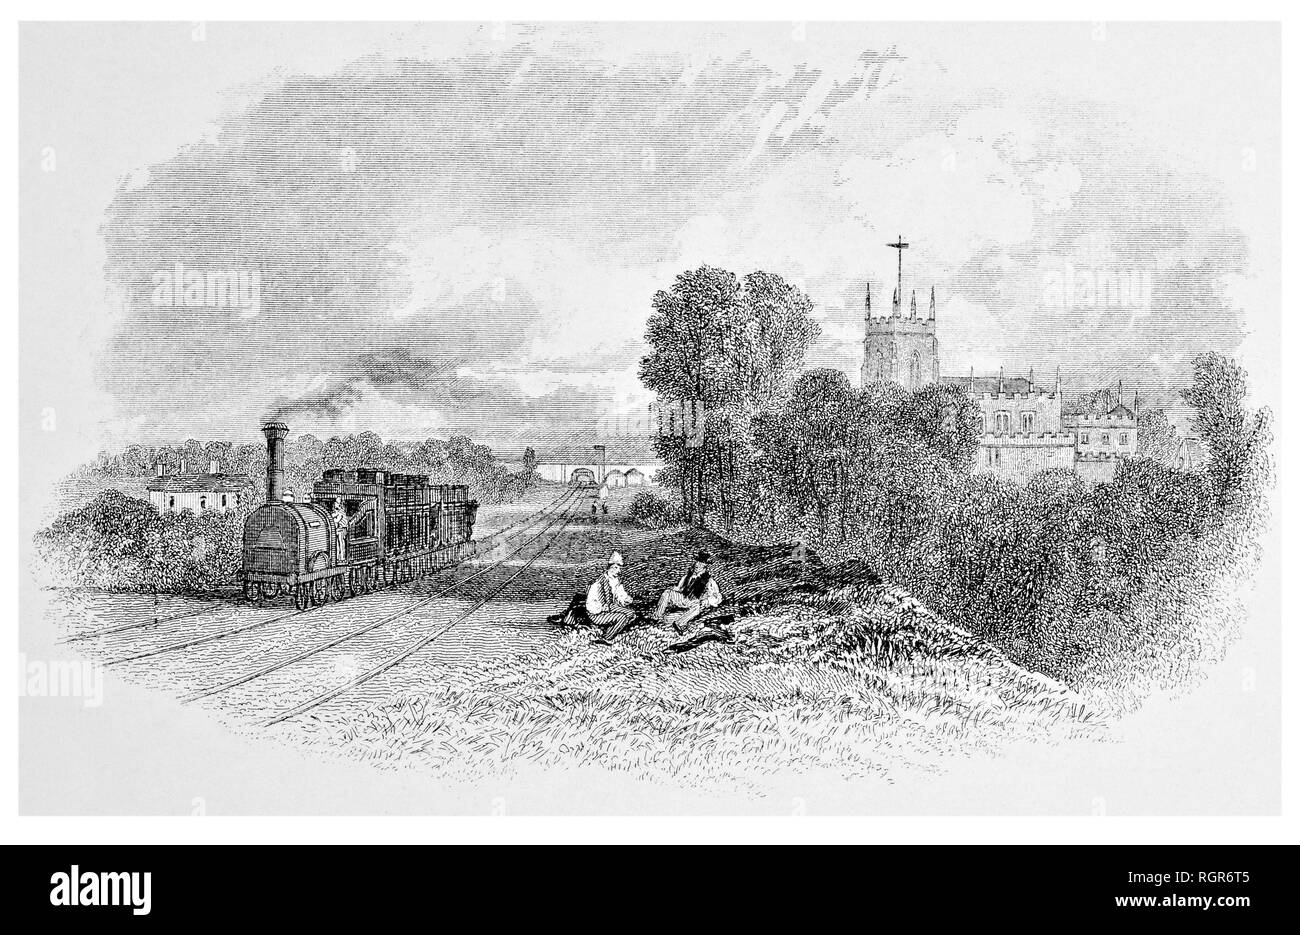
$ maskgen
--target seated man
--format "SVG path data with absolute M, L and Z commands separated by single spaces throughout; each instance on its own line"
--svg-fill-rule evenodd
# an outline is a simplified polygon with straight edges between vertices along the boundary
M 593 582 L 587 593 L 585 608 L 592 622 L 604 630 L 593 640 L 598 643 L 607 644 L 637 619 L 638 613 L 631 607 L 632 599 L 621 584 L 620 577 L 624 559 L 619 552 L 615 551 L 608 557 L 606 572 Z
M 694 564 L 680 580 L 676 587 L 665 590 L 661 596 L 653 618 L 660 622 L 670 622 L 678 633 L 685 633 L 685 627 L 706 610 L 721 605 L 722 597 L 719 587 L 710 575 L 709 568 L 711 557 L 707 552 L 702 551 L 697 554 Z

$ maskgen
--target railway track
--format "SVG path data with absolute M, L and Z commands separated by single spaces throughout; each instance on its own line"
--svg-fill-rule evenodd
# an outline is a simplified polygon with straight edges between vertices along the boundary
M 255 621 L 212 634 L 168 644 L 137 653 L 109 660 L 102 664 L 106 667 L 119 665 L 151 658 L 166 653 L 188 649 L 265 627 L 281 621 L 311 613 L 321 608 L 315 607 L 306 610 L 293 610 L 261 620 Z M 581 492 L 577 489 L 571 489 L 562 494 L 545 507 L 526 518 L 527 525 L 531 526 L 550 512 L 561 507 L 571 507 Z M 515 528 L 525 528 L 522 520 Z
M 469 607 L 449 621 L 408 644 L 401 652 L 361 674 L 265 721 L 263 725 L 268 727 L 296 717 L 342 695 L 399 665 L 449 631 L 470 617 L 522 575 L 552 547 L 559 537 L 558 533 L 550 537 L 542 548 L 517 570 Z M 550 522 L 536 538 L 570 518 L 577 501 L 576 497 L 570 504 L 563 515 Z
M 178 620 L 191 618 L 216 609 L 231 606 L 231 601 L 222 601 L 212 602 L 196 609 L 167 617 L 151 619 L 132 623 L 118 625 L 87 631 L 66 637 L 58 642 L 66 644 L 109 635 L 129 630 L 162 625 Z
M 296 654 L 210 687 L 181 696 L 182 703 L 188 703 L 229 690 L 305 660 L 410 614 L 496 569 L 521 552 L 529 545 L 569 518 L 579 498 L 571 494 L 556 499 L 567 500 L 564 512 L 554 517 L 538 532 L 528 538 L 508 554 L 438 592 L 402 609 L 355 628 L 341 635 Z M 522 568 L 528 568 L 555 541 L 553 536 L 538 554 L 528 561 Z M 513 581 L 522 570 L 507 580 Z M 493 594 L 500 592 L 499 587 Z

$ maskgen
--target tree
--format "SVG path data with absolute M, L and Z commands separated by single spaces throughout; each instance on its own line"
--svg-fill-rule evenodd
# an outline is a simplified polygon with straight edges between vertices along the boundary
M 201 469 L 206 471 L 211 462 L 217 462 L 219 471 L 229 473 L 229 458 L 232 447 L 229 442 L 219 441 L 209 441 L 204 448 L 204 458 Z
M 206 471 L 208 465 L 204 458 L 204 448 L 201 442 L 192 438 L 185 441 L 182 452 L 186 472 L 193 473 Z
M 894 419 L 900 428 L 916 437 L 947 460 L 954 470 L 968 473 L 972 469 L 979 442 L 977 425 L 978 407 L 961 387 L 948 384 L 933 384 L 921 388 L 902 398 L 895 410 Z
M 1181 391 L 1184 398 L 1196 411 L 1195 426 L 1207 449 L 1209 460 L 1207 467 L 1219 508 L 1225 511 L 1237 502 L 1241 494 L 1248 492 L 1266 468 L 1265 462 L 1270 417 L 1267 410 L 1249 414 L 1243 404 L 1247 391 L 1245 371 L 1238 364 L 1218 352 L 1204 352 L 1193 359 L 1193 385 Z
M 324 452 L 324 445 L 318 437 L 309 433 L 298 436 L 290 441 L 288 447 L 288 456 L 294 463 L 303 464 L 320 460 Z
M 811 316 L 812 302 L 803 292 L 770 273 L 754 272 L 740 280 L 729 271 L 703 266 L 679 274 L 670 290 L 655 293 L 645 335 L 652 351 L 641 360 L 640 378 L 669 412 L 677 413 L 679 430 L 656 439 L 656 452 L 668 462 L 679 486 L 687 518 L 701 524 L 712 509 L 729 525 L 733 514 L 732 494 L 739 469 L 743 473 L 750 420 L 758 413 L 778 403 L 785 395 L 806 351 L 820 332 Z
M 1137 415 L 1138 425 L 1136 455 L 1165 464 L 1171 464 L 1176 455 L 1180 440 L 1176 428 L 1169 422 L 1166 412 L 1162 409 L 1143 409 Z

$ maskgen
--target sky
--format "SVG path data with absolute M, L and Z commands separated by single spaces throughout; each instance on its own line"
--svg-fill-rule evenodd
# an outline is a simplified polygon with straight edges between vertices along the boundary
M 859 374 L 866 286 L 883 315 L 897 276 L 895 237 L 905 238 L 904 292 L 924 307 L 934 287 L 943 374 L 1054 372 L 1080 392 L 1120 381 L 1152 403 L 1172 402 L 1195 354 L 1209 348 L 1238 356 L 1264 391 L 1276 381 L 1278 230 L 1278 31 L 1265 25 L 446 24 L 238 25 L 30 24 L 22 29 L 22 352 L 24 408 L 59 413 L 77 441 L 65 451 L 200 438 L 255 439 L 259 419 L 273 415 L 322 436 L 370 429 L 389 439 L 465 433 L 501 448 L 583 439 L 621 413 L 641 413 L 648 398 L 636 375 L 653 294 L 703 262 L 741 274 L 760 269 L 781 275 L 809 293 L 823 334 L 806 362 Z M 231 270 L 255 277 L 257 302 L 177 304 L 163 288 L 178 267 L 201 278 Z

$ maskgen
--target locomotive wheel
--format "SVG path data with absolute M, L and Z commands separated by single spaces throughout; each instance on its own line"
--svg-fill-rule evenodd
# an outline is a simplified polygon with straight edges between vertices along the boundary
M 326 603 L 328 597 L 325 579 L 318 579 L 310 585 L 310 601 L 315 606 L 320 606 Z
M 269 599 L 278 596 L 280 593 L 281 586 L 277 584 L 273 584 L 266 582 L 262 582 L 259 586 L 260 595 L 262 599 Z
M 299 584 L 293 588 L 294 607 L 299 611 L 306 611 L 310 605 L 310 597 L 309 586 L 305 584 Z
M 243 584 L 243 597 L 250 602 L 258 600 L 260 593 L 260 585 L 256 582 L 246 580 Z
M 350 597 L 354 597 L 362 591 L 360 582 L 361 568 L 354 568 L 350 569 L 347 575 L 347 581 L 348 593 Z
M 344 600 L 346 595 L 344 575 L 340 574 L 329 579 L 328 586 L 328 592 L 329 600 L 336 602 Z

